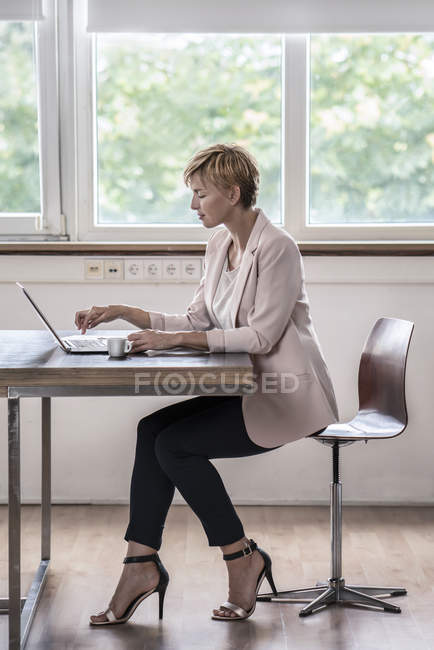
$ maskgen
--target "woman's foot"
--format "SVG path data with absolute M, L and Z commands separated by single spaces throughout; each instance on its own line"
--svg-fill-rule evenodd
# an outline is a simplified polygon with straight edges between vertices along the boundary
M 232 560 L 226 562 L 229 580 L 229 590 L 228 601 L 248 611 L 253 607 L 256 599 L 256 591 L 258 578 L 265 565 L 264 559 L 256 549 L 252 554 Z M 237 614 L 229 609 L 224 607 L 212 610 L 215 616 L 225 616 L 235 618 L 240 618 Z M 230 551 L 240 550 L 245 546 L 242 544 Z
M 158 585 L 160 577 L 156 564 L 152 562 L 138 563 L 125 564 L 118 584 L 114 594 L 108 606 L 112 611 L 116 618 L 121 618 L 127 608 L 130 604 L 137 596 L 154 588 Z M 91 622 L 102 622 L 108 620 L 104 612 L 90 617 Z

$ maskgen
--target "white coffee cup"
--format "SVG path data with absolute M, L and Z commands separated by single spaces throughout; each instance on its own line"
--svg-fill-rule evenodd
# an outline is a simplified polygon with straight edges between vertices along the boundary
M 109 356 L 114 357 L 122 357 L 131 351 L 132 346 L 132 342 L 125 338 L 121 337 L 117 338 L 113 337 L 114 338 L 108 338 L 107 345 Z

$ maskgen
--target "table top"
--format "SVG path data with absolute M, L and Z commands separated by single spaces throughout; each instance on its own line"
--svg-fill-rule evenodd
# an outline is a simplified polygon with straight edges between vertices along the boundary
M 208 386 L 217 386 L 238 384 L 245 386 L 250 385 L 253 367 L 250 357 L 247 353 L 212 353 L 185 349 L 153 351 L 149 353 L 130 354 L 120 359 L 114 359 L 105 354 L 71 354 L 64 351 L 49 332 L 42 330 L 0 330 L 0 396 L 7 397 L 7 387 L 16 386 L 40 387 L 45 386 L 97 386 L 130 387 L 137 383 L 137 376 L 144 386 L 146 381 L 163 384 L 176 374 L 189 384 L 201 382 Z M 87 333 L 93 336 L 127 336 L 132 330 L 98 330 Z M 78 330 L 57 332 L 61 337 L 76 335 Z

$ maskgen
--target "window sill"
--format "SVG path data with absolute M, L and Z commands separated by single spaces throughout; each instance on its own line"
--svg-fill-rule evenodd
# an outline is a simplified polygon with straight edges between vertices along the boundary
M 164 242 L 153 242 L 149 243 L 131 242 L 35 242 L 10 241 L 6 242 L 0 242 L 0 255 L 82 255 L 139 256 L 152 254 L 157 255 L 168 254 L 178 255 L 181 253 L 187 255 L 202 255 L 205 250 L 205 243 L 189 242 L 178 243 Z
M 0 241 L 0 255 L 94 255 L 126 256 L 157 255 L 203 255 L 207 244 L 198 242 L 184 242 L 180 243 L 166 242 L 141 243 L 135 242 L 54 242 L 50 241 L 46 242 Z M 353 241 L 331 242 L 306 242 L 300 241 L 298 245 L 303 256 L 434 256 L 434 241 L 405 241 L 357 242 Z
M 434 240 L 416 241 L 312 241 L 311 242 L 299 241 L 298 243 L 300 250 L 304 256 L 430 256 L 434 255 Z

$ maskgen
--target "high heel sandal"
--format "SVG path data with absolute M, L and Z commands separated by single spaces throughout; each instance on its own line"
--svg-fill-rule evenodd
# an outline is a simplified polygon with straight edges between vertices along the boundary
M 159 571 L 160 576 L 158 585 L 150 590 L 138 595 L 128 606 L 121 617 L 117 618 L 110 608 L 101 613 L 105 615 L 108 620 L 99 622 L 95 621 L 89 621 L 89 625 L 109 625 L 125 623 L 129 619 L 140 604 L 142 602 L 154 592 L 158 592 L 159 598 L 159 619 L 163 619 L 163 606 L 165 594 L 169 580 L 169 575 L 162 563 L 157 553 L 147 555 L 124 557 L 123 564 L 154 561 Z
M 245 556 L 251 555 L 254 550 L 258 550 L 264 560 L 265 564 L 257 580 L 255 600 L 251 609 L 247 611 L 240 607 L 228 601 L 221 605 L 219 609 L 226 608 L 234 612 L 238 616 L 214 615 L 211 618 L 215 620 L 234 621 L 243 620 L 251 616 L 255 610 L 256 606 L 256 598 L 264 578 L 266 578 L 275 596 L 277 596 L 277 592 L 272 575 L 271 568 L 272 563 L 269 555 L 257 546 L 253 539 L 250 539 L 245 548 L 237 552 L 231 554 L 223 555 L 224 561 L 233 560 Z

